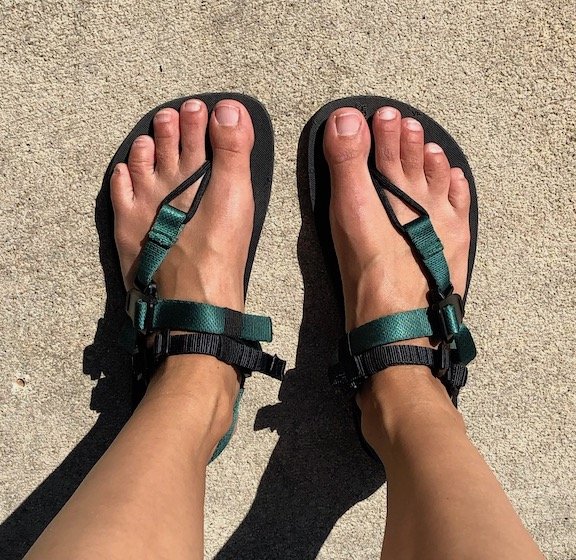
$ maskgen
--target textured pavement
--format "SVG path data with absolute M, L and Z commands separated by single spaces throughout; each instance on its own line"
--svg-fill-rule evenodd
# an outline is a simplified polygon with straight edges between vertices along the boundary
M 270 209 L 255 262 L 248 303 L 250 312 L 271 314 L 276 324 L 272 349 L 289 360 L 290 373 L 280 390 L 278 383 L 258 375 L 249 380 L 237 435 L 220 459 L 209 468 L 206 513 L 206 557 L 219 559 L 363 559 L 378 557 L 386 512 L 384 476 L 362 453 L 342 403 L 326 383 L 325 371 L 337 332 L 333 302 L 311 224 L 305 193 L 298 197 L 295 160 L 300 131 L 310 116 L 329 99 L 364 93 L 396 97 L 434 116 L 461 143 L 476 175 L 480 208 L 480 233 L 477 262 L 466 311 L 480 351 L 460 403 L 472 439 L 491 465 L 531 533 L 550 560 L 576 559 L 576 393 L 575 173 L 576 169 L 575 38 L 573 3 L 567 0 L 496 1 L 392 0 L 386 2 L 329 0 L 288 2 L 226 0 L 217 2 L 3 0 L 2 7 L 0 122 L 0 286 L 0 520 L 0 559 L 19 560 L 107 446 L 128 416 L 127 363 L 113 345 L 120 313 L 104 199 L 97 199 L 106 165 L 124 137 L 142 115 L 161 101 L 205 91 L 239 91 L 259 97 L 271 113 L 276 133 L 276 168 Z

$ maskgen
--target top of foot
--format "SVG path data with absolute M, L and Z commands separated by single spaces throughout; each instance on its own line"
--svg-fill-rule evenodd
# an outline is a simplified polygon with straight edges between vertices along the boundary
M 250 155 L 254 141 L 254 131 L 249 112 L 236 100 L 221 100 L 209 116 L 205 103 L 196 98 L 185 102 L 179 112 L 170 108 L 160 110 L 153 119 L 154 138 L 144 135 L 137 138 L 132 145 L 127 164 L 117 164 L 111 179 L 111 194 L 115 217 L 115 236 L 126 289 L 132 288 L 140 251 L 164 197 L 195 172 L 206 159 L 205 140 L 208 131 L 213 152 L 211 178 L 196 214 L 185 227 L 175 245 L 171 248 L 156 275 L 159 295 L 164 298 L 190 300 L 244 311 L 244 273 L 252 230 L 254 207 L 250 169 Z M 188 210 L 197 188 L 197 183 L 171 203 L 183 210 Z
M 339 108 L 328 118 L 324 136 L 324 152 L 330 168 L 331 184 L 330 222 L 343 284 L 347 331 L 383 316 L 427 306 L 428 283 L 408 244 L 392 225 L 374 188 L 367 165 L 371 142 L 369 126 L 362 114 L 354 108 Z M 420 123 L 412 118 L 402 118 L 397 108 L 381 107 L 374 116 L 372 127 L 376 165 L 381 173 L 426 209 L 436 232 L 442 242 L 455 292 L 463 295 L 466 285 L 470 238 L 469 223 L 470 193 L 468 183 L 461 169 L 451 167 L 440 145 L 424 142 L 424 132 Z M 418 216 L 394 196 L 389 195 L 394 210 L 403 225 Z M 419 339 L 408 343 L 429 346 L 429 340 Z

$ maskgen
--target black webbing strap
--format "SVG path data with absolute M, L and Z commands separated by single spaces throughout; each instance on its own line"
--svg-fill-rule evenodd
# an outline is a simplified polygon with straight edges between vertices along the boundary
M 333 385 L 346 389 L 357 390 L 366 379 L 378 372 L 395 365 L 423 365 L 431 368 L 434 375 L 443 379 L 450 393 L 457 391 L 466 384 L 467 376 L 467 368 L 461 364 L 455 363 L 449 346 L 442 344 L 439 348 L 435 349 L 411 345 L 380 345 L 358 355 L 351 355 L 345 345 L 341 345 L 339 351 L 339 363 L 329 368 L 329 379 Z
M 155 336 L 153 347 L 154 359 L 154 364 L 158 365 L 163 359 L 170 355 L 195 354 L 211 355 L 228 364 L 241 368 L 247 374 L 253 371 L 260 372 L 279 380 L 283 380 L 286 362 L 275 355 L 267 354 L 260 349 L 223 335 L 197 332 L 177 335 L 173 335 L 167 330 L 158 332 Z

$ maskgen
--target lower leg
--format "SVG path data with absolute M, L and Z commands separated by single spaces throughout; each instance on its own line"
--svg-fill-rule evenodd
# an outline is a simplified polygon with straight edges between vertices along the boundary
M 412 558 L 471 559 L 515 558 L 524 560 L 544 558 L 525 529 L 495 477 L 467 436 L 461 416 L 451 403 L 442 384 L 423 366 L 397 366 L 377 375 L 360 392 L 358 399 L 362 412 L 362 428 L 366 438 L 386 467 L 388 490 L 388 512 L 382 558 L 399 560 Z
M 200 356 L 170 357 L 165 366 L 158 372 L 139 407 L 108 450 L 92 470 L 75 493 L 28 553 L 27 559 L 57 560 L 102 558 L 119 559 L 142 558 L 190 559 L 203 557 L 203 513 L 206 466 L 217 443 L 230 425 L 237 384 L 234 370 L 210 357 Z

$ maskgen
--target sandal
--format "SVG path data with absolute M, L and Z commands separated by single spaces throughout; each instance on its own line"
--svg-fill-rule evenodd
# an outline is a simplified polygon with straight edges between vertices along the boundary
M 425 142 L 435 142 L 442 147 L 452 167 L 460 167 L 469 183 L 471 199 L 469 223 L 471 237 L 468 259 L 468 272 L 465 292 L 461 295 L 454 293 L 442 245 L 434 230 L 426 210 L 403 191 L 390 182 L 376 167 L 372 150 L 368 164 L 370 174 L 377 193 L 393 226 L 409 243 L 427 278 L 429 286 L 429 307 L 398 313 L 373 320 L 346 333 L 339 343 L 338 362 L 329 368 L 329 379 L 333 385 L 352 396 L 369 377 L 390 366 L 406 364 L 425 365 L 431 368 L 433 375 L 441 379 L 454 405 L 457 406 L 458 394 L 467 381 L 467 365 L 477 354 L 470 332 L 462 321 L 476 252 L 478 213 L 475 184 L 471 169 L 461 149 L 455 141 L 439 124 L 423 113 L 404 103 L 388 98 L 372 96 L 358 96 L 333 101 L 325 105 L 311 118 L 303 132 L 305 166 L 317 231 L 330 275 L 337 291 L 339 304 L 343 307 L 341 279 L 331 233 L 329 217 L 330 187 L 330 174 L 323 150 L 324 128 L 329 115 L 339 107 L 355 107 L 369 120 L 380 107 L 391 106 L 399 110 L 403 117 L 412 117 L 420 122 L 424 130 Z M 393 195 L 418 214 L 418 218 L 404 225 L 400 223 L 389 201 L 387 192 Z M 407 344 L 391 344 L 427 336 L 440 345 L 434 349 Z M 375 454 L 361 435 L 359 421 L 360 412 L 353 399 L 355 421 L 363 445 L 370 454 Z
M 121 337 L 121 343 L 132 355 L 135 384 L 146 386 L 157 368 L 167 356 L 182 354 L 207 354 L 237 368 L 241 376 L 240 390 L 235 401 L 232 425 L 215 449 L 210 462 L 217 458 L 228 443 L 235 430 L 245 380 L 254 371 L 262 372 L 276 379 L 283 380 L 286 362 L 262 351 L 259 343 L 272 341 L 272 323 L 269 317 L 250 315 L 226 308 L 198 302 L 161 299 L 157 297 L 154 275 L 186 224 L 193 218 L 207 189 L 211 174 L 210 148 L 207 140 L 208 159 L 198 170 L 166 196 L 161 204 L 140 255 L 134 286 L 127 294 L 126 310 L 130 320 Z M 105 181 L 108 182 L 116 164 L 127 161 L 129 152 L 135 138 L 143 134 L 153 135 L 152 119 L 160 109 L 170 107 L 178 110 L 185 101 L 191 98 L 202 99 L 210 112 L 221 99 L 235 99 L 245 106 L 251 117 L 255 133 L 255 141 L 251 156 L 251 171 L 255 209 L 252 235 L 244 277 L 244 296 L 247 291 L 252 266 L 270 198 L 273 168 L 273 131 L 269 115 L 261 103 L 246 95 L 230 93 L 211 93 L 180 98 L 158 106 L 141 119 L 124 141 L 114 156 L 108 168 Z M 198 181 L 200 185 L 188 212 L 183 212 L 169 203 Z M 172 334 L 172 331 L 184 331 L 188 334 Z

